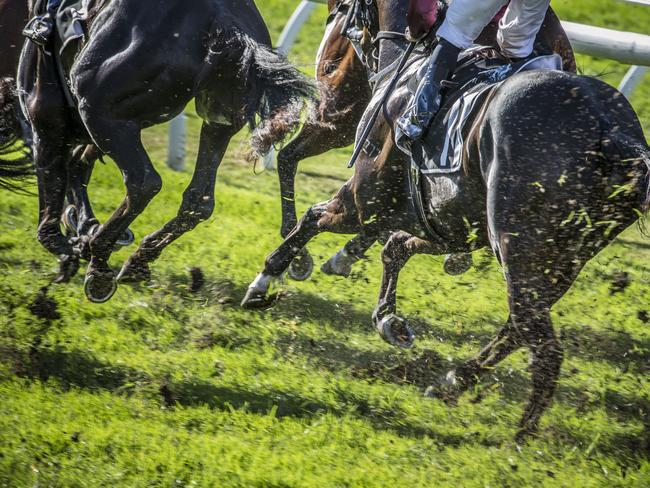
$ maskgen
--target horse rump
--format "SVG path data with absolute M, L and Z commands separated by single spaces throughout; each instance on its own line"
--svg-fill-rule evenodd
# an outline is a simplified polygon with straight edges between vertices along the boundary
M 275 145 L 280 144 L 296 130 L 300 124 L 302 112 L 307 101 L 312 102 L 316 99 L 317 90 L 316 84 L 292 65 L 282 53 L 259 42 L 237 28 L 216 28 L 211 37 L 210 56 L 226 57 L 238 67 L 237 79 L 246 89 L 247 102 L 245 112 L 245 117 L 253 132 L 251 144 L 254 156 L 265 156 Z M 213 65 L 216 60 L 208 58 L 208 64 Z
M 17 110 L 19 110 L 15 89 L 15 81 L 11 78 L 0 78 L 0 187 L 14 191 L 21 191 L 25 189 L 23 184 L 33 173 L 33 164 L 29 152 L 18 144 L 22 131 Z

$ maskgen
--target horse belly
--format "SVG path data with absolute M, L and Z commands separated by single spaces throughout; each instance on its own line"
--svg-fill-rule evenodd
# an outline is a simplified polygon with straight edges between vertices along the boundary
M 461 173 L 450 175 L 440 175 L 425 177 L 422 183 L 423 187 L 425 206 L 428 215 L 436 230 L 441 233 L 449 245 L 450 252 L 468 252 L 486 246 L 489 242 L 487 233 L 485 203 L 485 194 L 482 186 L 474 183 L 466 176 Z

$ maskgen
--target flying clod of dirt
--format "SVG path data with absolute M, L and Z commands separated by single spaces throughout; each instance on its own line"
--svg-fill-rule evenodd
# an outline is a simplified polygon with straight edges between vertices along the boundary
M 42 287 L 39 291 L 35 299 L 28 307 L 31 313 L 37 317 L 48 321 L 61 319 L 61 315 L 58 311 L 58 305 L 55 300 L 47 295 L 48 287 Z
M 612 275 L 610 287 L 610 294 L 620 293 L 624 291 L 630 284 L 631 280 L 628 273 L 623 271 L 617 271 Z
M 196 293 L 203 287 L 205 283 L 205 279 L 203 271 L 199 267 L 195 267 L 190 270 L 190 282 L 188 288 L 191 293 Z

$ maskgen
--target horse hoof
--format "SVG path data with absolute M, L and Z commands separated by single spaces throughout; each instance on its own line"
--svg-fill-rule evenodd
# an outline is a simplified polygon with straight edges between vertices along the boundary
M 469 253 L 455 253 L 446 255 L 444 262 L 444 271 L 449 275 L 455 276 L 463 274 L 471 268 L 473 264 L 472 255 Z
M 271 305 L 275 300 L 277 296 L 268 296 L 267 291 L 257 288 L 249 287 L 244 298 L 241 303 L 241 306 L 246 309 L 258 309 L 265 308 Z
M 116 247 L 127 247 L 131 245 L 135 240 L 135 236 L 133 232 L 129 229 L 127 228 L 121 235 L 119 239 L 116 242 Z
M 452 405 L 456 404 L 461 391 L 458 386 L 458 381 L 455 370 L 451 370 L 438 380 L 435 384 L 428 387 L 424 392 L 424 396 L 428 398 L 437 398 L 442 400 L 446 403 Z
M 96 303 L 105 303 L 114 295 L 117 289 L 117 282 L 113 271 L 104 273 L 91 272 L 87 274 L 84 282 L 84 291 L 89 301 Z
M 402 348 L 411 348 L 415 340 L 415 335 L 408 322 L 408 321 L 394 314 L 390 314 L 374 322 L 375 323 L 377 330 L 382 338 L 387 342 L 394 346 Z
M 78 225 L 78 218 L 76 206 L 72 204 L 69 204 L 62 213 L 61 220 L 63 226 L 66 231 L 74 235 L 78 235 L 77 223 Z
M 295 281 L 306 281 L 312 274 L 314 266 L 314 262 L 313 259 L 307 250 L 303 248 L 299 254 L 292 260 L 288 269 L 288 276 Z

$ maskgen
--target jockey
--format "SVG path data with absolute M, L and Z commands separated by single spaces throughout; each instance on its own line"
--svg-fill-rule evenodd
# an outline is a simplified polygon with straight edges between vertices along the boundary
M 508 0 L 453 0 L 448 8 L 445 19 L 436 34 L 438 41 L 429 59 L 427 69 L 406 113 L 397 121 L 398 126 L 407 138 L 413 140 L 419 139 L 430 124 L 440 107 L 440 90 L 442 82 L 449 79 L 453 74 L 460 52 L 472 46 L 473 42 L 496 15 L 507 5 L 500 19 L 497 40 L 504 55 L 512 59 L 525 58 L 531 54 L 536 36 L 544 20 L 550 0 L 511 0 L 508 6 Z M 417 41 L 426 36 L 436 21 L 439 5 L 438 0 L 410 0 L 408 11 L 408 21 L 407 38 L 412 41 Z

